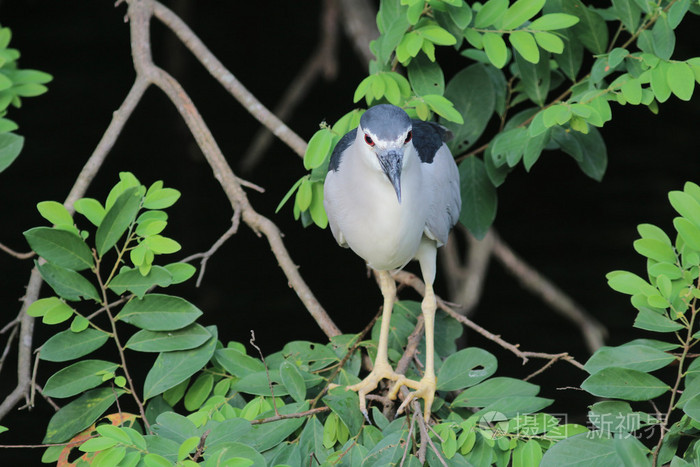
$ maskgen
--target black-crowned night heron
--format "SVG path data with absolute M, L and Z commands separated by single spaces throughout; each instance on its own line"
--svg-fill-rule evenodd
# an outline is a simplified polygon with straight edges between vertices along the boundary
M 458 170 L 450 150 L 444 143 L 449 132 L 438 124 L 410 119 L 405 111 L 394 105 L 377 105 L 364 112 L 357 128 L 350 131 L 339 141 L 332 155 L 324 189 L 324 203 L 332 233 L 341 246 L 349 247 L 378 272 L 381 291 L 384 298 L 380 337 L 373 369 L 363 381 L 348 388 L 359 393 L 361 411 L 367 416 L 365 396 L 375 388 L 382 379 L 396 381 L 388 396 L 393 400 L 402 385 L 414 389 L 399 407 L 400 414 L 412 399 L 424 398 L 424 420 L 429 419 L 437 381 L 434 370 L 434 318 L 437 305 L 433 289 L 436 267 L 437 248 L 447 241 L 449 231 L 458 219 L 461 206 Z M 426 350 L 424 375 L 420 381 L 411 380 L 394 372 L 388 360 L 387 348 L 391 314 L 396 292 L 395 282 L 389 271 L 403 267 L 412 259 L 418 259 L 426 288 L 422 308 L 425 325 Z

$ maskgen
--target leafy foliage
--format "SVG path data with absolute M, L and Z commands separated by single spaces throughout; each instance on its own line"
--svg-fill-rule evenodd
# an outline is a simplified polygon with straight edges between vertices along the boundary
M 20 56 L 19 50 L 9 47 L 12 35 L 11 30 L 6 27 L 0 27 L 0 173 L 12 164 L 21 151 L 24 143 L 24 138 L 13 132 L 19 127 L 16 123 L 6 117 L 10 106 L 17 108 L 21 107 L 23 98 L 39 96 L 47 91 L 45 84 L 52 80 L 52 76 L 41 71 L 29 69 L 19 69 L 17 61 Z
M 590 407 L 589 418 L 598 431 L 564 440 L 544 455 L 543 465 L 586 465 L 599 462 L 601 456 L 608 456 L 610 464 L 644 466 L 671 464 L 675 466 L 693 465 L 698 462 L 697 435 L 700 425 L 700 381 L 695 377 L 699 362 L 689 351 L 700 339 L 696 318 L 700 293 L 700 186 L 688 181 L 682 191 L 669 192 L 669 201 L 679 215 L 673 222 L 676 232 L 674 241 L 661 229 L 651 224 L 642 224 L 637 227 L 641 238 L 634 242 L 634 249 L 647 260 L 647 278 L 627 271 L 613 271 L 607 275 L 610 288 L 630 296 L 632 306 L 637 310 L 634 327 L 658 333 L 663 340 L 640 339 L 615 347 L 602 347 L 591 356 L 584 367 L 590 374 L 581 387 L 593 395 L 611 400 L 596 403 Z M 659 424 L 661 431 L 657 445 L 651 451 L 632 434 L 647 425 Z M 634 409 L 630 402 L 656 400 L 659 407 L 668 407 L 655 417 Z M 653 373 L 674 364 L 674 378 L 667 383 Z M 680 441 L 684 438 L 690 440 L 690 445 Z
M 43 383 L 44 395 L 68 401 L 49 421 L 44 442 L 70 444 L 46 449 L 44 462 L 65 461 L 72 450 L 82 451 L 81 460 L 97 466 L 116 465 L 301 465 L 313 455 L 321 465 L 384 465 L 404 459 L 407 465 L 418 465 L 417 417 L 403 415 L 390 421 L 391 414 L 372 407 L 372 424 L 360 414 L 357 394 L 342 387 L 359 381 L 362 349 L 373 356 L 381 322 L 374 325 L 371 340 L 359 340 L 360 335 L 340 335 L 325 344 L 297 341 L 287 343 L 282 350 L 262 359 L 248 355 L 245 346 L 237 342 L 220 343 L 216 326 L 200 326 L 201 310 L 182 298 L 153 291 L 185 280 L 194 274 L 194 268 L 181 262 L 159 267 L 153 260 L 163 250 L 151 249 L 150 261 L 138 262 L 131 253 L 154 236 L 161 237 L 168 221 L 163 209 L 173 204 L 180 194 L 157 181 L 147 190 L 131 173 L 124 173 L 103 204 L 95 200 L 76 202 L 96 236 L 80 228 L 60 203 L 47 202 L 39 204 L 39 212 L 56 226 L 31 228 L 25 234 L 32 248 L 42 255 L 42 273 L 57 295 L 37 300 L 27 311 L 49 325 L 64 325 L 40 347 L 39 359 L 66 364 Z M 460 324 L 450 318 L 436 321 L 438 392 L 433 408 L 438 422 L 431 437 L 436 446 L 428 455 L 428 463 L 436 466 L 440 458 L 456 465 L 506 464 L 511 459 L 519 465 L 533 465 L 555 442 L 588 429 L 575 425 L 561 425 L 555 417 L 539 412 L 553 401 L 538 396 L 539 386 L 496 374 L 498 363 L 493 354 L 479 348 L 456 349 L 455 340 L 463 332 Z M 389 356 L 395 366 L 421 312 L 419 302 L 397 302 L 392 319 Z M 141 386 L 129 372 L 133 352 L 157 354 Z M 98 351 L 104 356 L 108 340 L 117 349 L 117 361 L 91 356 Z M 420 366 L 412 363 L 406 376 L 420 379 Z M 144 227 L 156 219 L 161 222 L 155 230 Z M 79 286 L 66 287 L 68 275 Z M 135 406 L 137 414 L 123 410 Z M 87 242 L 94 237 L 95 248 Z
M 369 64 L 369 76 L 360 82 L 353 97 L 356 103 L 364 99 L 367 105 L 389 103 L 403 107 L 412 117 L 426 120 L 435 117 L 455 135 L 448 145 L 460 163 L 460 172 L 470 183 L 462 182 L 462 223 L 478 238 L 483 237 L 494 220 L 497 208 L 496 189 L 520 163 L 529 172 L 545 151 L 561 151 L 572 157 L 584 174 L 600 182 L 607 168 L 607 150 L 599 129 L 612 118 L 611 103 L 648 106 L 653 112 L 672 95 L 688 101 L 700 76 L 700 56 L 682 60 L 672 58 L 675 45 L 675 30 L 687 13 L 700 14 L 698 2 L 689 0 L 616 0 L 604 10 L 577 0 L 490 0 L 471 4 L 457 0 L 381 0 L 377 21 L 381 36 L 370 44 L 376 59 Z M 296 192 L 293 214 L 306 225 L 314 223 L 323 229 L 327 223 L 322 207 L 322 186 L 331 152 L 340 138 L 356 126 L 361 110 L 352 110 L 331 127 L 326 124 L 310 139 L 303 166 L 312 171 L 293 186 L 280 207 Z M 436 57 L 439 48 L 450 48 L 459 53 L 463 67 L 451 77 L 446 77 Z M 498 131 L 490 134 L 485 132 L 493 121 L 498 121 Z M 611 40 L 610 28 L 620 29 Z

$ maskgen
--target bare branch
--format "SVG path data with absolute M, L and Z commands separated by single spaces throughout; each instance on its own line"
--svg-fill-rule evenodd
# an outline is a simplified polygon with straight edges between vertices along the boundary
M 324 406 L 315 408 L 302 412 L 295 413 L 289 414 L 281 414 L 262 419 L 250 421 L 251 425 L 254 425 L 272 422 L 282 420 L 305 417 L 328 411 L 331 409 L 328 407 Z
M 441 298 L 436 296 L 438 307 L 458 321 L 474 330 L 483 336 L 515 354 L 517 356 L 522 359 L 524 365 L 531 358 L 554 359 L 560 359 L 566 361 L 583 370 L 583 365 L 567 354 L 551 354 L 547 353 L 520 351 L 519 346 L 510 343 L 504 340 L 499 336 L 492 333 L 465 317 L 461 315 L 447 305 Z M 425 292 L 425 286 L 422 280 L 415 275 L 404 271 L 398 271 L 391 274 L 399 283 L 405 283 L 413 288 L 423 296 Z
M 188 127 L 222 187 L 235 213 L 240 210 L 241 219 L 253 230 L 265 235 L 273 252 L 289 283 L 323 331 L 329 337 L 339 335 L 340 331 L 315 297 L 299 273 L 282 240 L 280 231 L 273 222 L 256 212 L 251 206 L 245 193 L 196 107 L 180 84 L 163 70 L 154 65 L 150 51 L 149 23 L 151 15 L 156 12 L 159 19 L 169 26 L 214 76 L 237 97 L 256 118 L 264 120 L 271 116 L 284 127 L 284 131 L 278 128 L 272 132 L 293 147 L 288 135 L 292 132 L 258 102 L 211 53 L 182 21 L 168 9 L 154 1 L 133 1 L 128 1 L 132 40 L 132 52 L 136 71 L 162 90 L 175 106 Z
M 22 260 L 31 258 L 35 256 L 35 252 L 32 251 L 24 253 L 17 252 L 1 243 L 0 244 L 0 250 L 1 250 L 10 255 L 18 259 Z
M 274 114 L 278 116 L 280 120 L 286 121 L 301 101 L 305 98 L 318 76 L 322 75 L 327 80 L 333 79 L 337 75 L 338 11 L 336 0 L 324 0 L 322 4 L 319 39 L 317 47 L 298 73 L 292 80 L 277 106 L 273 110 Z M 265 128 L 261 128 L 254 137 L 249 147 L 243 155 L 240 168 L 244 172 L 250 172 L 259 162 L 272 141 L 272 134 Z
M 494 231 L 493 254 L 506 268 L 511 274 L 517 278 L 526 289 L 538 296 L 554 310 L 577 325 L 583 334 L 588 350 L 592 353 L 603 345 L 607 330 L 600 322 L 588 313 L 555 285 L 519 257 L 515 253 Z
M 165 6 L 157 2 L 149 2 L 152 6 L 154 15 L 177 35 L 183 43 L 205 67 L 214 78 L 245 107 L 248 112 L 269 129 L 275 135 L 299 155 L 303 157 L 307 145 L 305 141 L 289 128 L 276 116 L 258 101 L 212 53 L 181 19 Z

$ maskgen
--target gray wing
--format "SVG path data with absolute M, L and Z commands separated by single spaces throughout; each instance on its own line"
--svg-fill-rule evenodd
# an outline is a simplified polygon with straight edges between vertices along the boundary
M 423 172 L 425 176 L 424 182 L 431 200 L 431 208 L 426 221 L 426 227 L 424 232 L 428 237 L 437 241 L 439 246 L 447 242 L 449 231 L 458 221 L 461 208 L 460 183 L 458 168 L 451 153 L 446 145 L 442 145 L 436 153 L 431 163 L 422 163 Z

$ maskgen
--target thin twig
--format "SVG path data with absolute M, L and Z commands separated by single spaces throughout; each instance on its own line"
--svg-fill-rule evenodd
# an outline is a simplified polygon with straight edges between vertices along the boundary
M 16 336 L 17 336 L 19 327 L 16 325 L 12 327 L 12 330 L 9 336 L 2 354 L 0 358 L 0 371 L 1 373 L 6 358 L 9 353 L 9 351 Z
M 269 387 L 271 392 L 272 401 L 275 414 L 279 416 L 280 415 L 277 408 L 276 401 L 274 394 L 273 386 L 272 381 L 270 377 L 269 369 L 265 361 L 265 359 L 261 350 L 255 343 L 255 335 L 253 330 L 251 330 L 251 335 L 250 344 L 257 350 L 263 364 L 265 368 Z
M 10 255 L 18 259 L 22 260 L 31 258 L 36 255 L 34 251 L 32 251 L 24 253 L 17 252 L 1 243 L 0 244 L 0 250 L 1 250 Z
M 330 410 L 330 408 L 326 406 L 322 406 L 308 410 L 307 411 L 289 414 L 280 414 L 262 419 L 254 420 L 250 421 L 251 425 L 255 425 L 273 422 L 282 420 L 307 417 L 319 413 L 325 412 Z
M 219 181 L 234 211 L 240 211 L 241 218 L 253 231 L 265 235 L 273 252 L 289 283 L 323 331 L 330 337 L 341 334 L 338 328 L 317 300 L 300 274 L 283 243 L 279 229 L 274 223 L 254 210 L 231 168 L 193 102 L 179 83 L 163 70 L 154 65 L 150 51 L 149 20 L 153 13 L 176 34 L 214 76 L 253 114 L 296 151 L 302 150 L 290 137 L 291 131 L 258 102 L 211 53 L 182 21 L 168 9 L 153 0 L 129 0 L 129 8 L 134 66 L 138 74 L 144 76 L 163 91 L 175 106 L 188 127 L 214 173 L 215 178 Z M 304 151 L 307 144 L 301 140 Z M 274 117 L 274 122 L 270 121 L 269 116 Z
M 456 320 L 469 327 L 483 336 L 515 354 L 517 356 L 522 359 L 524 365 L 531 358 L 553 359 L 554 358 L 563 360 L 583 370 L 583 366 L 570 355 L 554 354 L 536 352 L 520 351 L 519 346 L 510 343 L 504 340 L 499 336 L 492 333 L 465 317 L 461 315 L 447 305 L 441 298 L 436 296 L 438 307 Z M 397 282 L 402 282 L 414 288 L 419 294 L 424 295 L 425 291 L 425 285 L 416 275 L 403 271 L 397 271 L 391 274 Z
M 238 229 L 240 216 L 235 214 L 233 220 L 231 227 L 205 252 L 194 254 L 183 259 L 182 262 L 189 262 L 202 257 L 200 264 L 200 271 L 196 283 L 196 287 L 200 286 L 205 272 L 206 266 L 208 261 L 227 240 L 236 233 Z M 239 214 L 237 210 L 236 214 Z
M 211 75 L 245 107 L 247 111 L 268 128 L 276 136 L 302 157 L 305 152 L 307 143 L 289 128 L 276 116 L 271 112 L 251 93 L 237 79 L 218 59 L 177 15 L 159 2 L 152 2 L 153 15 L 173 31 L 183 43 L 204 66 Z
M 195 463 L 200 458 L 203 452 L 205 444 L 206 439 L 212 430 L 208 429 L 202 435 L 198 444 L 197 449 L 192 459 Z
M 273 111 L 282 121 L 286 121 L 298 105 L 306 96 L 319 75 L 323 75 L 325 79 L 330 80 L 337 75 L 337 63 L 338 9 L 335 0 L 323 0 L 322 5 L 319 38 L 317 47 L 298 73 L 291 81 L 280 101 Z M 254 136 L 251 143 L 242 158 L 240 169 L 244 172 L 249 172 L 259 163 L 272 141 L 272 134 L 264 126 Z

